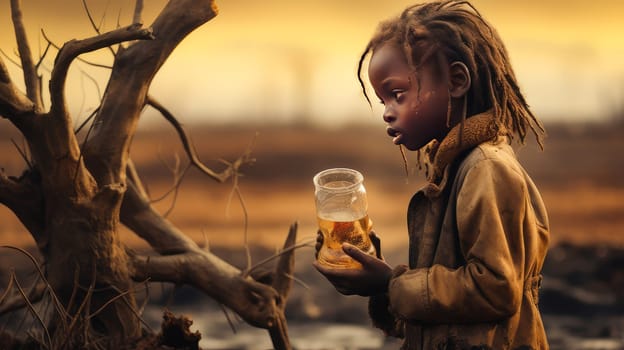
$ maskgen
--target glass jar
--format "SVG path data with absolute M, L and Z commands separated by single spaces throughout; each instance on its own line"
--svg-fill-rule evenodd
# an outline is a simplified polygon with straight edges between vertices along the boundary
M 323 244 L 318 253 L 317 259 L 319 263 L 332 268 L 361 268 L 361 264 L 350 257 L 342 249 L 342 243 L 347 242 L 357 247 L 367 253 L 375 256 L 375 249 L 370 239 L 369 234 L 372 224 L 367 212 L 368 206 L 362 174 L 356 170 L 345 168 L 335 168 L 322 171 L 314 176 L 316 211 L 319 228 L 323 236 Z

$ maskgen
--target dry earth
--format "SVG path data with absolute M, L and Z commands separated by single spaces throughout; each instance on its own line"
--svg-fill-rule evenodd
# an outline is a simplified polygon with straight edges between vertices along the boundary
M 313 240 L 316 230 L 313 199 L 312 175 L 330 166 L 356 168 L 364 174 L 369 198 L 369 213 L 382 243 L 386 257 L 391 264 L 405 262 L 406 236 L 405 211 L 410 197 L 424 181 L 415 161 L 410 160 L 408 177 L 406 176 L 399 150 L 391 144 L 382 127 L 347 126 L 336 129 L 321 129 L 303 126 L 194 126 L 190 130 L 201 159 L 214 168 L 223 167 L 218 159 L 233 160 L 251 144 L 256 163 L 244 168 L 238 184 L 244 202 L 232 196 L 233 182 L 218 184 L 193 169 L 189 170 L 175 196 L 171 193 L 155 205 L 164 212 L 170 209 L 169 218 L 193 239 L 204 244 L 228 261 L 241 265 L 245 241 L 253 249 L 255 262 L 269 254 L 281 244 L 292 221 L 300 222 L 299 241 Z M 580 344 L 576 335 L 610 341 L 624 338 L 623 304 L 624 272 L 624 169 L 622 125 L 551 125 L 544 152 L 539 151 L 533 141 L 518 149 L 519 158 L 540 189 L 549 211 L 552 234 L 552 249 L 546 264 L 551 283 L 546 283 L 542 303 L 554 348 L 572 349 L 571 344 Z M 303 248 L 297 252 L 297 277 L 308 287 L 295 287 L 288 309 L 289 322 L 342 322 L 367 325 L 363 299 L 342 297 L 310 268 L 312 248 Z M 172 187 L 177 161 L 182 168 L 188 161 L 173 130 L 142 130 L 134 139 L 132 155 L 153 199 L 158 199 Z M 0 207 L 0 244 L 32 247 L 33 241 L 7 208 Z M 20 138 L 3 129 L 0 133 L 0 165 L 9 174 L 18 176 L 24 164 L 11 141 L 21 144 Z M 27 263 L 1 250 L 2 276 L 7 276 L 8 268 Z M 185 289 L 176 293 L 175 302 L 206 303 L 204 298 Z M 122 238 L 137 250 L 146 248 L 145 244 L 125 229 Z M 214 326 L 203 333 L 213 337 L 224 330 Z M 152 291 L 153 302 L 162 306 L 165 298 Z M 194 315 L 199 327 L 204 324 L 203 315 Z M 245 216 L 249 227 L 245 233 Z

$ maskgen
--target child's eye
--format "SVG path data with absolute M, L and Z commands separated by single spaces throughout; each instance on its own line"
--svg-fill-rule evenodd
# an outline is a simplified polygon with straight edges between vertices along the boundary
M 405 90 L 396 89 L 394 90 L 392 90 L 392 95 L 395 100 L 400 100 L 403 95 L 404 91 Z

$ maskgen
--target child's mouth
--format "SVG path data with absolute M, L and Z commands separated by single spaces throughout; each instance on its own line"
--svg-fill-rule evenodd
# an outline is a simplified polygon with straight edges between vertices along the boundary
M 395 145 L 398 145 L 402 143 L 403 135 L 402 133 L 401 133 L 397 130 L 389 126 L 388 126 L 386 132 L 387 130 L 387 134 L 393 138 L 392 141 Z
M 395 145 L 398 145 L 402 143 L 402 134 L 398 135 L 398 136 L 393 138 L 393 140 L 392 140 Z

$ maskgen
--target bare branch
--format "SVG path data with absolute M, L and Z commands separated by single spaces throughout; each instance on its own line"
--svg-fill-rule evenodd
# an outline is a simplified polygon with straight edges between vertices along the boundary
M 38 321 L 41 325 L 45 332 L 47 343 L 48 341 L 48 348 L 51 349 L 52 347 L 52 339 L 47 328 L 40 315 L 39 315 L 26 294 L 23 290 L 19 282 L 13 274 L 14 281 L 17 288 L 23 298 L 25 303 L 28 307 L 29 310 L 32 314 Z
M 12 137 L 11 140 L 13 144 L 22 158 L 25 162 L 29 169 L 33 169 L 33 166 L 31 162 L 26 154 L 26 151 L 21 149 L 14 140 Z
M 286 274 L 283 275 L 289 278 L 293 280 L 292 281 L 297 283 L 305 289 L 308 290 L 312 289 L 311 288 L 309 285 L 299 278 L 295 277 L 297 276 Z
M 132 266 L 134 272 L 133 276 L 134 280 L 149 278 L 153 281 L 164 281 L 191 285 L 206 293 L 217 301 L 226 305 L 242 317 L 249 323 L 257 327 L 268 328 L 274 324 L 278 297 L 277 293 L 269 286 L 241 276 L 240 271 L 212 254 L 198 250 L 192 253 L 164 256 L 131 256 Z
M 127 48 L 118 52 L 100 112 L 102 123 L 97 125 L 93 141 L 91 164 L 90 168 L 97 170 L 94 175 L 99 184 L 121 182 L 125 180 L 126 163 L 131 141 L 136 129 L 153 77 L 175 48 L 189 33 L 215 16 L 216 10 L 213 0 L 171 0 L 165 7 L 152 25 L 154 36 L 157 40 L 136 42 Z
M 295 260 L 294 259 L 295 249 L 296 245 L 295 244 L 297 235 L 298 223 L 295 223 L 290 226 L 288 234 L 283 247 L 281 256 L 275 268 L 275 278 L 272 284 L 274 288 L 282 297 L 284 301 L 286 301 L 292 285 L 292 280 L 289 276 L 293 273 Z
M 310 246 L 313 241 L 311 238 L 309 241 L 304 241 L 304 242 L 286 247 L 279 251 L 275 254 L 270 256 L 251 266 L 248 270 L 243 272 L 243 275 L 252 275 L 255 270 L 264 265 L 278 258 L 287 253 L 291 254 L 290 253 L 299 248 Z
M 199 158 L 195 149 L 189 137 L 184 129 L 175 116 L 165 107 L 152 97 L 148 95 L 146 100 L 146 104 L 152 107 L 162 114 L 165 118 L 175 129 L 182 143 L 186 153 L 190 160 L 192 165 L 208 176 L 220 182 L 227 180 L 232 173 L 232 169 L 228 168 L 221 173 L 217 173 L 203 164 Z
M 10 62 L 21 70 L 21 66 L 20 63 L 13 59 L 6 53 L 1 49 L 0 50 L 0 54 L 6 58 Z
M 84 0 L 82 1 L 83 7 L 84 9 L 90 22 L 92 27 L 95 31 L 97 34 L 101 34 L 99 26 L 95 24 L 95 22 L 93 18 L 86 2 L 86 0 Z
M 285 349 L 283 350 L 291 349 L 287 329 L 287 321 L 283 310 L 278 309 L 276 319 L 274 324 L 268 329 L 273 345 L 273 349 Z
M 52 300 L 56 310 L 60 313 L 64 314 L 65 310 L 59 300 L 47 279 L 43 271 L 34 256 L 25 250 L 21 248 L 7 245 L 2 245 L 0 248 L 8 249 L 12 249 L 17 251 L 26 256 L 31 262 L 37 271 L 40 279 L 42 280 L 47 289 L 50 294 Z M 63 322 L 65 320 L 62 318 Z
M 93 62 L 86 60 L 80 57 L 76 57 L 77 60 L 89 65 L 100 68 L 108 69 L 112 69 L 112 66 Z M 44 30 L 42 28 L 41 32 L 45 40 L 53 47 L 58 50 L 62 48 L 56 44 L 46 35 Z
M 148 199 L 140 193 L 133 181 L 128 181 L 127 189 L 122 204 L 120 215 L 121 222 L 150 244 L 159 254 L 173 254 L 198 250 L 200 249 L 194 242 L 180 231 L 170 222 L 159 214 L 150 204 Z
M 4 293 L 0 297 L 0 305 L 4 305 L 2 304 L 5 303 L 5 300 L 10 293 L 12 288 L 14 279 L 13 278 L 15 274 L 15 273 L 14 269 L 11 269 L 9 278 L 9 282 L 5 289 Z M 3 314 L 4 312 L 0 310 L 0 314 Z
M 83 0 L 82 3 L 86 13 L 92 26 L 92 27 L 99 36 L 101 34 L 100 29 L 104 16 L 103 16 L 101 22 L 100 20 L 100 25 L 96 25 L 91 14 L 86 2 L 86 0 Z M 115 52 L 111 46 L 108 47 L 108 48 L 114 57 L 116 54 Z
M 12 17 L 19 54 L 21 60 L 23 73 L 28 97 L 35 105 L 36 111 L 41 111 L 43 108 L 43 104 L 41 95 L 40 82 L 35 65 L 33 61 L 31 52 L 24 25 L 19 0 L 11 0 L 11 5 Z
M 138 179 L 137 175 L 128 175 L 127 188 L 120 212 L 120 216 L 121 222 L 132 230 L 142 238 L 146 240 L 155 250 L 161 254 L 172 254 L 200 250 L 199 246 L 180 231 L 172 224 L 152 207 L 145 191 L 138 188 L 133 179 Z
M 86 77 L 92 82 L 95 87 L 97 91 L 98 100 L 100 100 L 101 102 L 102 96 L 102 95 L 98 81 L 95 78 L 85 71 L 81 69 L 80 70 L 81 72 L 83 77 Z
M 73 329 L 78 323 L 82 315 L 83 310 L 89 307 L 92 295 L 95 287 L 96 279 L 96 269 L 94 264 L 93 266 L 93 271 L 91 281 L 82 302 L 78 307 L 65 333 L 68 334 L 72 334 Z M 70 338 L 69 336 L 64 338 L 63 342 L 59 348 L 63 348 L 65 344 Z M 88 321 L 83 327 L 89 327 Z M 88 314 L 88 311 L 85 312 Z
M 294 269 L 294 249 L 296 240 L 298 224 L 295 223 L 290 226 L 289 232 L 284 244 L 280 258 L 275 268 L 275 277 L 272 286 L 280 296 L 277 303 L 277 315 L 275 324 L 269 328 L 269 333 L 273 343 L 274 348 L 279 349 L 291 349 L 289 341 L 286 318 L 284 313 L 287 299 L 292 285 L 292 278 L 290 278 Z
M 143 0 L 136 0 L 136 3 L 133 18 L 133 23 L 142 23 L 141 15 L 143 10 Z
M 98 107 L 83 121 L 79 127 L 74 130 L 74 133 L 77 134 L 83 129 L 85 125 L 89 123 L 95 116 L 99 110 L 101 108 L 99 107 Z
M 44 236 L 36 240 L 44 254 L 56 259 L 49 259 L 48 272 L 64 303 L 78 311 L 70 319 L 65 309 L 61 313 L 65 331 L 72 334 L 61 346 L 73 346 L 74 336 L 79 337 L 97 349 L 102 338 L 92 338 L 90 319 L 95 317 L 106 325 L 133 314 L 110 311 L 125 302 L 130 310 L 141 320 L 134 304 L 133 290 L 128 287 L 128 271 L 135 281 L 152 280 L 192 285 L 234 311 L 251 325 L 269 329 L 275 348 L 290 349 L 284 313 L 285 301 L 292 285 L 293 260 L 297 226 L 292 226 L 276 267 L 272 282 L 257 281 L 248 274 L 254 269 L 250 261 L 244 272 L 198 246 L 152 207 L 129 156 L 129 147 L 143 109 L 148 104 L 159 110 L 175 127 L 193 166 L 219 182 L 233 177 L 234 190 L 245 212 L 245 235 L 247 235 L 247 212 L 238 185 L 240 166 L 252 162 L 250 146 L 240 158 L 231 163 L 221 173 L 211 170 L 201 162 L 180 123 L 163 107 L 147 95 L 151 81 L 174 49 L 190 32 L 215 16 L 217 11 L 213 0 L 170 0 L 153 25 L 153 34 L 136 24 L 103 34 L 93 20 L 87 6 L 87 0 L 82 1 L 93 27 L 99 35 L 89 39 L 68 41 L 59 51 L 51 72 L 50 85 L 51 108 L 46 115 L 37 114 L 38 109 L 43 109 L 40 90 L 37 100 L 30 99 L 31 109 L 24 108 L 32 89 L 22 99 L 8 77 L 3 62 L 0 72 L 0 114 L 12 120 L 21 115 L 40 117 L 29 139 L 35 166 L 27 172 L 28 176 L 17 179 L 0 174 L 0 200 L 29 221 L 35 232 L 59 238 L 74 227 L 89 233 L 92 225 L 80 226 L 88 219 L 103 220 L 100 212 L 112 213 L 110 222 L 94 223 L 94 232 L 103 225 L 104 245 L 109 237 L 116 240 L 117 213 L 119 209 L 121 222 L 147 241 L 161 256 L 140 256 L 128 251 L 128 261 L 115 240 L 111 254 L 122 258 L 100 258 L 93 260 L 94 274 L 87 291 L 71 290 L 71 278 L 66 273 L 65 253 L 73 254 L 74 246 L 67 250 L 64 244 L 48 245 Z M 128 48 L 120 45 L 100 108 L 94 113 L 93 132 L 88 131 L 81 149 L 68 112 L 65 89 L 69 67 L 83 53 L 132 41 Z M 39 62 L 33 64 L 25 33 L 21 40 L 26 47 L 19 50 L 25 77 L 41 78 L 36 74 L 50 48 L 56 46 L 43 34 L 48 43 Z M 80 222 L 55 222 L 49 218 L 64 210 L 54 207 L 56 197 L 62 198 L 72 210 L 68 215 Z M 14 26 L 23 28 L 18 0 L 11 0 L 14 11 Z M 101 266 L 97 281 L 110 297 L 107 301 L 95 292 L 95 270 Z M 89 265 L 94 254 L 81 252 L 76 260 L 82 266 Z M 133 21 L 140 22 L 144 0 L 136 0 Z M 105 271 L 109 259 L 115 267 L 127 267 L 131 270 Z M 61 305 L 38 267 L 55 305 Z M 87 275 L 78 271 L 74 280 L 86 281 Z M 127 335 L 136 333 L 134 327 L 129 327 Z M 39 176 L 38 171 L 47 176 L 43 179 L 30 177 Z M 116 333 L 125 334 L 124 324 Z M 100 273 L 112 273 L 100 280 Z M 48 335 L 49 346 L 54 345 Z M 18 284 L 14 276 L 11 283 Z M 107 293 L 114 289 L 118 294 Z
M 83 155 L 83 151 L 89 139 L 89 137 L 94 126 L 92 122 L 84 138 L 79 154 L 78 162 L 79 164 L 82 160 Z M 78 171 L 82 169 L 82 167 L 76 167 L 76 170 L 74 174 L 74 182 L 75 182 L 78 175 Z M 99 109 L 98 107 L 87 119 L 85 123 L 95 115 Z M 78 130 L 86 124 L 82 123 Z
M 38 282 L 33 285 L 28 293 L 26 299 L 19 295 L 15 295 L 11 298 L 4 300 L 0 299 L 0 315 L 2 315 L 16 310 L 26 306 L 26 300 L 28 300 L 32 303 L 36 303 L 42 299 L 45 293 L 47 286 L 42 282 Z M 9 288 L 14 284 L 12 280 L 6 290 L 7 294 L 9 292 Z M 16 278 L 13 275 L 12 278 Z
M 235 325 L 231 318 L 227 309 L 223 304 L 219 303 L 218 304 L 226 318 L 231 329 L 234 334 L 238 333 L 237 332 Z
M 117 16 L 117 27 L 119 27 L 122 25 L 120 24 L 121 18 L 121 8 L 119 8 Z M 102 22 L 104 18 L 104 17 L 103 15 Z
M 244 214 L 244 242 L 247 261 L 247 268 L 250 269 L 251 267 L 251 255 L 248 242 L 248 234 L 249 218 L 247 208 L 238 184 L 238 180 L 239 178 L 238 174 L 235 174 L 233 180 L 233 187 L 232 192 L 236 194 Z
M 156 203 L 162 201 L 172 193 L 174 193 L 174 197 L 176 197 L 183 180 L 187 172 L 191 166 L 190 163 L 185 166 L 181 172 L 179 167 L 172 169 L 168 167 L 173 173 L 173 184 L 169 189 L 159 196 L 150 200 L 151 203 Z M 175 200 L 174 198 L 171 205 L 175 204 Z M 178 159 L 180 158 L 175 158 Z
M 132 182 L 136 190 L 138 191 L 138 195 L 143 198 L 148 198 L 148 195 L 146 190 L 138 174 L 138 172 L 134 163 L 131 158 L 128 160 L 127 173 L 128 179 Z
M 53 115 L 68 118 L 65 102 L 65 92 L 64 90 L 67 72 L 72 61 L 81 54 L 97 50 L 118 43 L 131 40 L 146 39 L 154 39 L 150 29 L 143 29 L 138 25 L 130 25 L 119 29 L 90 38 L 82 40 L 73 40 L 64 44 L 57 56 L 55 64 L 51 74 L 50 84 L 51 106 L 51 111 Z
M 137 311 L 138 315 L 142 318 L 143 313 L 150 300 L 150 289 L 149 280 L 144 281 L 145 286 L 144 291 L 145 289 L 145 295 L 144 300 L 142 304 L 138 309 Z M 150 325 L 149 327 L 148 325 L 148 329 L 151 329 Z
M 173 170 L 174 184 L 172 188 L 173 192 L 173 197 L 169 206 L 169 208 L 162 214 L 166 219 L 173 210 L 175 206 L 178 196 L 180 187 L 183 179 L 191 165 L 187 165 L 184 169 L 180 170 L 180 162 L 178 157 L 176 155 L 176 164 Z
M 52 42 L 51 44 L 48 40 L 46 47 L 41 55 L 39 60 L 35 66 L 35 69 L 38 69 L 40 67 L 44 60 L 50 48 L 51 46 L 52 48 Z M 40 78 L 39 80 L 41 80 Z M 41 85 L 40 83 L 39 85 Z M 41 89 L 41 86 L 40 87 Z
M 142 325 L 143 324 L 150 332 L 154 333 L 152 328 L 143 318 L 141 309 L 137 310 L 129 301 L 129 298 L 122 298 L 122 300 L 136 317 Z M 114 290 L 121 294 L 127 295 L 131 295 L 139 291 L 138 289 L 134 290 L 129 294 L 124 292 L 113 286 Z M 145 284 L 145 288 L 149 290 L 148 284 L 149 280 L 146 280 L 139 283 Z M 106 303 L 110 304 L 118 297 L 114 297 Z M 142 307 L 143 309 L 148 301 L 147 299 Z
M 17 117 L 20 117 L 24 115 L 34 113 L 36 106 L 29 98 L 19 91 L 15 85 L 12 82 L 9 75 L 8 70 L 1 57 L 0 58 L 0 116 L 10 119 L 23 131 L 18 124 L 24 121 Z
M 293 244 L 296 238 L 296 224 L 291 226 L 281 259 L 277 266 L 275 282 L 279 292 L 272 287 L 255 281 L 239 270 L 207 251 L 200 248 L 152 208 L 145 197 L 140 195 L 130 180 L 121 210 L 121 221 L 140 236 L 148 241 L 153 248 L 161 253 L 173 254 L 164 256 L 140 256 L 130 253 L 132 275 L 136 281 L 148 278 L 153 281 L 166 281 L 177 285 L 189 284 L 203 291 L 216 300 L 232 309 L 249 323 L 258 327 L 269 329 L 275 344 L 281 344 L 278 348 L 290 348 L 283 345 L 288 343 L 285 319 L 283 309 L 292 280 L 288 276 L 292 275 L 294 250 Z
M 177 285 L 188 284 L 200 289 L 220 303 L 228 306 L 249 323 L 257 327 L 268 329 L 275 347 L 279 349 L 289 349 L 290 345 L 288 339 L 286 321 L 284 314 L 285 303 L 292 283 L 292 273 L 294 269 L 294 250 L 301 245 L 295 245 L 297 225 L 293 224 L 290 228 L 288 237 L 284 245 L 284 249 L 271 259 L 280 256 L 280 260 L 275 269 L 275 277 L 271 286 L 267 286 L 249 279 L 248 274 L 242 272 L 206 251 L 198 248 L 181 254 L 162 256 L 143 256 L 131 255 L 133 278 L 140 279 L 149 278 L 153 281 L 164 281 L 171 282 Z

